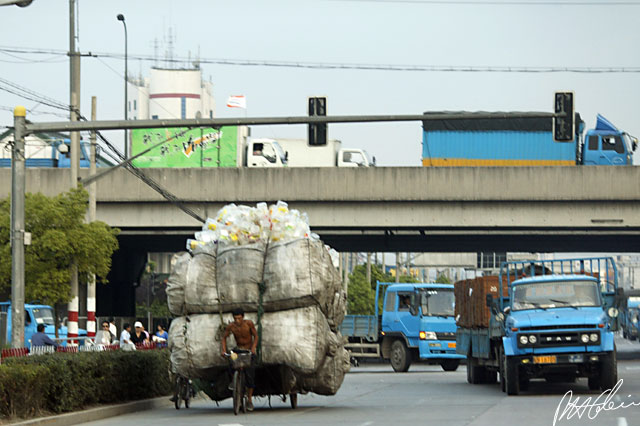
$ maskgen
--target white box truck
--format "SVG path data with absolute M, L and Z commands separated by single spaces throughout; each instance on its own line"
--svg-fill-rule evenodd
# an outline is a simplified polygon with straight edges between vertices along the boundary
M 358 149 L 341 148 L 341 141 L 333 139 L 327 141 L 327 144 L 322 146 L 310 146 L 305 139 L 282 139 L 280 138 L 276 140 L 272 139 L 252 139 L 253 144 L 261 143 L 265 149 L 270 145 L 278 144 L 285 153 L 287 167 L 371 167 L 375 165 L 375 161 L 370 158 L 366 151 Z

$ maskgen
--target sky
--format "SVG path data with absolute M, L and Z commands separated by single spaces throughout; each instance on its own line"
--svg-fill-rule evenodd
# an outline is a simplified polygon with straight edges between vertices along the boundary
M 574 91 L 576 108 L 590 129 L 598 112 L 631 135 L 640 136 L 640 78 L 639 33 L 640 1 L 453 0 L 449 1 L 419 0 L 267 0 L 193 0 L 185 1 L 155 0 L 78 0 L 79 51 L 123 54 L 124 30 L 116 15 L 126 15 L 130 74 L 146 76 L 154 62 L 134 58 L 154 55 L 154 40 L 158 40 L 158 65 L 163 66 L 169 31 L 175 36 L 173 57 L 201 57 L 204 78 L 212 80 L 217 117 L 253 117 L 306 116 L 307 96 L 327 96 L 329 115 L 421 114 L 426 111 L 552 111 L 554 91 Z M 61 121 L 65 118 L 43 112 L 65 113 L 3 91 L 8 81 L 63 103 L 69 103 L 69 58 L 59 53 L 69 49 L 69 5 L 67 0 L 35 0 L 28 8 L 0 7 L 0 79 L 0 126 L 11 126 L 13 106 L 25 105 L 31 121 Z M 342 140 L 344 147 L 365 148 L 381 166 L 419 166 L 421 162 L 421 122 L 395 123 L 330 124 L 328 137 Z M 99 119 L 122 119 L 124 99 L 124 62 L 122 58 L 82 57 L 81 111 L 90 117 L 90 96 L 97 96 Z M 306 137 L 306 126 L 254 126 L 251 134 L 256 137 Z M 285 67 L 207 63 L 225 60 L 341 65 L 337 68 Z M 225 107 L 228 96 L 241 94 L 247 97 L 247 111 Z M 105 133 L 117 146 L 122 147 L 122 131 Z M 538 71 L 544 67 L 555 72 L 489 72 L 485 69 Z M 37 48 L 52 53 L 40 54 L 6 51 Z M 634 72 L 587 72 L 603 68 L 628 69 Z M 375 65 L 374 69 L 357 69 L 363 65 Z M 562 72 L 569 67 L 583 72 Z M 396 66 L 418 70 L 392 70 Z M 442 71 L 447 68 L 470 71 Z

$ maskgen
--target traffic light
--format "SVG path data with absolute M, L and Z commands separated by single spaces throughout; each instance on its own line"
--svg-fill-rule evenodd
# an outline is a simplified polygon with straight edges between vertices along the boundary
M 575 134 L 574 93 L 572 92 L 556 92 L 555 94 L 554 109 L 555 115 L 553 119 L 553 135 L 554 141 L 561 142 L 570 142 L 574 140 Z
M 327 145 L 327 123 L 308 124 L 308 144 L 313 146 Z M 326 116 L 327 101 L 326 97 L 308 97 L 308 114 L 310 117 L 317 116 Z

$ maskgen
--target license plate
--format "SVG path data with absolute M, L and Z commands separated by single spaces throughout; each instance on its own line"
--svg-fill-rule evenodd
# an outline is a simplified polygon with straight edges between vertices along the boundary
M 456 348 L 456 342 L 450 342 L 452 343 L 448 343 L 448 348 Z
M 553 364 L 557 363 L 557 359 L 555 355 L 551 355 L 553 356 L 534 356 L 533 359 L 535 364 Z

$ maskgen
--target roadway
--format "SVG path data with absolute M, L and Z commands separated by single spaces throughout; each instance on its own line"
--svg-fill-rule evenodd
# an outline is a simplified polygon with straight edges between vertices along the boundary
M 147 425 L 262 425 L 320 425 L 339 424 L 343 426 L 398 425 L 413 424 L 492 426 L 519 424 L 549 426 L 554 424 L 554 415 L 558 406 L 567 407 L 561 402 L 566 390 L 572 390 L 574 401 L 578 397 L 580 405 L 590 396 L 594 401 L 601 393 L 588 390 L 586 379 L 580 379 L 574 384 L 549 384 L 543 381 L 532 381 L 529 390 L 518 396 L 508 397 L 500 391 L 499 385 L 471 385 L 466 382 L 466 370 L 463 365 L 455 372 L 443 372 L 439 366 L 412 365 L 408 373 L 394 373 L 388 364 L 363 364 L 351 370 L 336 396 L 327 397 L 311 394 L 300 396 L 298 409 L 292 410 L 288 404 L 272 397 L 272 409 L 265 398 L 256 399 L 254 412 L 234 416 L 230 400 L 222 401 L 219 407 L 209 399 L 200 398 L 194 401 L 191 408 L 176 410 L 171 404 L 156 409 L 90 423 L 90 425 L 106 425 L 113 424 L 138 426 Z M 614 425 L 619 426 L 640 424 L 640 343 L 618 340 L 619 352 L 625 359 L 618 362 L 618 375 L 623 381 L 618 392 L 611 400 L 615 405 L 635 403 L 639 406 L 590 413 L 594 419 L 588 419 L 588 413 L 583 414 L 581 419 L 574 413 L 572 419 L 559 418 L 555 425 Z

